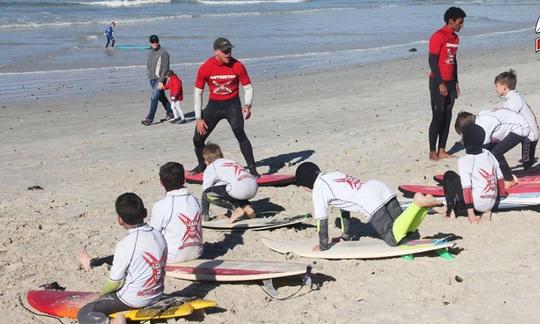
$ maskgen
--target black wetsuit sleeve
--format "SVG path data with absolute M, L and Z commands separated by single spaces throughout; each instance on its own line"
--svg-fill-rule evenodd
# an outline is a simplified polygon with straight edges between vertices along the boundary
M 90 265 L 92 268 L 100 266 L 103 264 L 112 265 L 113 261 L 114 255 L 108 255 L 110 256 L 101 257 L 97 257 L 90 260 Z
M 322 220 L 318 220 L 318 225 L 319 242 L 320 250 L 322 251 L 327 250 L 330 248 L 328 232 L 328 220 L 327 218 Z
M 442 79 L 441 74 L 439 68 L 439 55 L 431 54 L 429 54 L 428 62 L 432 73 L 433 73 L 435 82 L 438 85 L 442 83 Z

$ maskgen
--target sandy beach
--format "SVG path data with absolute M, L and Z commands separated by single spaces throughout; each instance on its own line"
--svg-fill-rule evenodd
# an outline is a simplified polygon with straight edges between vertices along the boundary
M 52 319 L 37 317 L 22 309 L 17 298 L 42 284 L 56 281 L 69 290 L 93 291 L 100 288 L 108 270 L 104 265 L 88 273 L 80 269 L 74 254 L 84 247 L 95 257 L 111 254 L 117 241 L 126 234 L 115 222 L 114 200 L 122 192 L 133 191 L 142 197 L 148 209 L 164 195 L 158 176 L 159 166 L 169 161 L 178 161 L 190 170 L 195 164 L 192 140 L 195 124 L 173 125 L 165 123 L 144 128 L 139 122 L 147 112 L 149 91 L 98 97 L 1 105 L 0 128 L 2 135 L 0 174 L 2 181 L 0 208 L 0 287 L 1 321 L 5 323 L 54 323 Z M 215 285 L 166 279 L 166 293 L 178 291 L 216 301 L 222 310 L 202 316 L 188 317 L 177 322 L 238 323 L 520 323 L 536 323 L 540 301 L 540 267 L 538 261 L 540 222 L 537 209 L 496 213 L 491 222 L 471 226 L 465 217 L 450 221 L 439 215 L 428 216 L 419 231 L 424 236 L 450 232 L 463 238 L 454 260 L 445 260 L 434 255 L 418 256 L 412 262 L 402 259 L 317 261 L 314 278 L 323 285 L 319 289 L 285 301 L 269 301 L 257 283 Z M 323 170 L 339 170 L 366 180 L 379 178 L 394 188 L 403 183 L 432 184 L 431 176 L 458 167 L 456 158 L 436 162 L 428 161 L 427 131 L 431 115 L 429 103 L 427 57 L 420 55 L 410 59 L 378 64 L 355 66 L 330 72 L 265 77 L 254 80 L 255 96 L 252 119 L 247 122 L 246 131 L 253 145 L 256 160 L 262 161 L 259 171 L 265 172 L 271 167 L 282 173 L 294 173 L 296 162 L 303 158 L 318 163 Z M 498 102 L 493 85 L 495 75 L 510 68 L 517 70 L 518 87 L 538 116 L 540 104 L 538 65 L 540 58 L 531 47 L 508 50 L 460 51 L 459 58 L 461 97 L 455 102 L 454 113 L 465 110 L 475 113 Z M 315 228 L 283 228 L 267 232 L 224 233 L 204 230 L 204 239 L 221 259 L 286 261 L 285 256 L 271 251 L 260 242 L 262 237 L 316 240 Z M 255 204 L 274 204 L 292 215 L 312 211 L 310 194 L 292 185 L 278 188 L 260 188 Z M 243 162 L 237 143 L 226 123 L 222 121 L 209 139 L 222 146 L 226 157 Z M 279 291 L 286 294 L 297 289 L 298 280 L 283 280 Z M 191 112 L 193 87 L 187 84 L 184 104 Z M 521 153 L 516 148 L 508 154 L 510 166 L 517 164 Z M 187 189 L 200 198 L 201 186 L 187 184 Z M 448 146 L 459 139 L 452 128 Z M 293 262 L 309 262 L 313 260 L 294 257 Z M 27 190 L 33 186 L 41 186 L 44 190 Z M 159 106 L 157 118 L 165 113 Z

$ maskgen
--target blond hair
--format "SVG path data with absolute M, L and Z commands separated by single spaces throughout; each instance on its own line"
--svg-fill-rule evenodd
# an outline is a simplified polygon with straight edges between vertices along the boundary
M 204 160 L 209 164 L 220 158 L 223 158 L 223 154 L 219 145 L 212 143 L 208 143 L 204 148 L 202 153 L 203 153 Z

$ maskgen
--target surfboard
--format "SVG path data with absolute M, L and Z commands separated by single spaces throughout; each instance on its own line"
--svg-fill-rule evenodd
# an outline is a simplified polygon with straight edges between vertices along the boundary
M 517 178 L 519 179 L 519 183 L 540 183 L 540 175 L 536 174 L 534 175 L 520 174 L 516 174 Z M 442 183 L 443 179 L 443 175 L 435 175 L 433 178 L 436 182 L 441 183 Z
M 290 184 L 295 182 L 295 175 L 277 174 L 263 174 L 257 179 L 257 183 L 261 186 L 272 186 L 285 185 Z M 185 175 L 186 182 L 193 184 L 203 184 L 203 173 L 192 174 L 186 170 Z
M 335 244 L 329 249 L 325 251 L 314 251 L 312 250 L 316 243 L 315 241 L 298 241 L 278 239 L 264 238 L 262 240 L 263 244 L 272 250 L 283 254 L 292 253 L 301 257 L 309 258 L 332 259 L 371 259 L 384 258 L 415 254 L 449 248 L 455 246 L 458 241 L 447 241 L 444 239 L 428 239 L 411 241 L 395 247 L 388 246 L 384 241 L 379 239 L 363 238 L 358 241 L 342 241 Z
M 405 195 L 409 196 L 413 196 L 417 192 L 424 194 L 430 194 L 436 197 L 440 197 L 444 196 L 444 191 L 442 186 L 420 185 L 401 185 L 397 188 Z M 540 183 L 518 183 L 507 190 L 508 195 L 509 194 L 538 193 L 540 193 Z
M 269 217 L 258 217 L 251 219 L 246 219 L 230 223 L 228 219 L 218 219 L 205 222 L 202 222 L 202 227 L 214 230 L 223 231 L 234 231 L 255 230 L 253 231 L 262 230 L 266 230 L 289 226 L 312 220 L 311 219 L 311 214 L 305 214 L 289 217 L 281 217 L 277 216 Z
M 63 291 L 53 290 L 32 290 L 27 292 L 27 300 L 30 306 L 38 311 L 52 316 L 65 318 L 76 319 L 79 311 L 83 306 L 97 299 L 100 295 L 99 293 L 91 292 Z M 202 300 L 191 297 L 168 296 L 154 304 L 143 308 L 121 312 L 128 320 L 141 321 L 152 319 L 161 319 L 179 317 L 190 315 L 196 310 L 217 306 L 216 302 L 208 300 Z M 114 317 L 121 313 L 119 313 L 109 315 Z
M 126 49 L 141 50 L 145 50 L 150 49 L 150 47 L 146 45 L 115 45 L 114 48 L 119 49 Z
M 244 281 L 262 280 L 306 274 L 311 265 L 307 264 L 283 262 L 263 261 L 220 260 L 199 259 L 186 262 L 166 265 L 166 275 L 173 278 L 195 281 L 235 282 Z
M 540 193 L 536 194 L 528 194 L 510 195 L 502 197 L 497 208 L 497 210 L 517 209 L 530 207 L 540 205 Z M 400 200 L 400 204 L 402 208 L 406 208 L 412 203 L 413 199 L 411 198 L 405 198 Z M 445 204 L 445 197 L 436 197 L 434 198 L 444 204 Z

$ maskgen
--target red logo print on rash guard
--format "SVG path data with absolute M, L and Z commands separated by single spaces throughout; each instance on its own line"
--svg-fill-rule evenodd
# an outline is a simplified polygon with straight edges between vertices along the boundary
M 479 170 L 480 175 L 486 180 L 486 184 L 483 190 L 484 193 L 493 192 L 495 191 L 497 186 L 496 179 L 494 179 L 495 169 L 496 168 L 493 168 L 492 172 L 487 171 L 483 169 Z
M 335 182 L 342 183 L 346 183 L 354 190 L 358 190 L 362 187 L 363 183 L 362 181 L 358 179 L 351 176 L 347 176 L 344 178 L 336 179 Z
M 180 221 L 184 224 L 186 228 L 186 232 L 184 234 L 182 238 L 182 243 L 178 249 L 183 249 L 187 247 L 193 246 L 197 246 L 201 245 L 202 238 L 200 225 L 200 221 L 201 215 L 197 212 L 192 221 L 188 216 L 184 214 L 178 215 Z M 191 242 L 186 242 L 189 240 L 194 240 Z
M 155 294 L 156 290 L 161 287 L 154 287 L 158 282 L 163 280 L 164 276 L 165 259 L 167 255 L 167 251 L 164 252 L 160 260 L 159 260 L 154 256 L 151 253 L 145 252 L 143 257 L 145 262 L 149 265 L 152 271 L 152 276 L 143 284 L 147 289 L 138 292 L 138 296 L 152 295 Z

